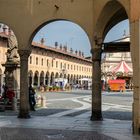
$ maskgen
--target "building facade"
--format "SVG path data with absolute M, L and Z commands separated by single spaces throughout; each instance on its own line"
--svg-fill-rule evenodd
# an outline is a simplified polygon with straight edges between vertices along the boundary
M 112 53 L 114 52 L 110 53 L 112 52 L 103 54 L 102 65 L 101 64 L 102 74 L 102 80 L 106 83 L 104 84 L 108 84 L 108 80 L 113 79 L 125 79 L 126 83 L 126 84 L 131 85 L 133 85 L 133 77 L 132 79 L 133 74 L 132 65 L 131 52 L 122 52 Z M 122 38 L 115 41 L 112 42 L 130 42 L 130 37 L 125 35 Z M 115 72 L 115 68 L 116 69 L 116 71 L 118 66 L 118 71 Z M 121 64 L 122 61 L 122 66 Z
M 29 57 L 28 63 L 29 67 L 28 75 L 29 79 L 29 83 L 35 86 L 45 85 L 50 86 L 52 86 L 56 83 L 54 82 L 56 78 L 64 78 L 68 80 L 68 84 L 74 85 L 77 84 L 81 84 L 79 80 L 79 79 L 83 78 L 87 78 L 91 79 L 92 77 L 92 62 L 90 59 L 86 59 L 81 51 L 77 51 L 71 50 L 73 49 L 68 50 L 67 46 L 59 46 L 55 45 L 55 48 L 46 46 L 41 42 L 39 43 L 32 42 L 32 52 L 30 56 Z M 1 32 L 0 35 L 0 62 L 0 66 L 1 88 L 4 83 L 4 72 L 5 68 L 2 66 L 6 61 L 7 44 L 8 38 L 8 34 L 5 32 Z
M 18 42 L 19 46 L 18 50 L 20 57 L 20 62 L 21 66 L 20 71 L 20 87 L 21 103 L 18 118 L 30 118 L 28 103 L 28 58 L 31 52 L 31 43 L 34 36 L 38 30 L 46 24 L 58 20 L 66 20 L 71 21 L 81 26 L 87 34 L 91 45 L 92 58 L 93 62 L 93 69 L 94 75 L 92 75 L 92 87 L 91 120 L 102 120 L 102 103 L 101 96 L 102 98 L 101 89 L 101 64 L 102 44 L 105 37 L 111 28 L 123 20 L 128 19 L 129 21 L 131 43 L 130 44 L 130 49 L 132 58 L 133 66 L 133 80 L 134 84 L 133 105 L 133 132 L 136 134 L 140 134 L 140 72 L 139 68 L 140 62 L 140 31 L 139 33 L 140 25 L 140 0 L 77 0 L 60 0 L 62 1 L 54 0 L 53 1 L 47 0 L 10 0 L 0 0 L 0 21 L 8 25 L 13 30 L 16 35 Z

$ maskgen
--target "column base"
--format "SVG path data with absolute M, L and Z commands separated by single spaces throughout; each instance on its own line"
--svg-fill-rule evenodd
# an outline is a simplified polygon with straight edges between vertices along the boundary
M 134 122 L 132 122 L 132 129 L 133 127 L 132 131 L 134 135 L 140 135 L 140 127 L 137 128 L 137 126 L 134 126 Z
M 92 115 L 90 119 L 92 121 L 102 121 L 103 119 L 101 111 L 96 111 L 92 112 Z
M 26 119 L 31 118 L 30 114 L 27 112 L 20 112 L 18 116 L 18 118 L 21 118 Z

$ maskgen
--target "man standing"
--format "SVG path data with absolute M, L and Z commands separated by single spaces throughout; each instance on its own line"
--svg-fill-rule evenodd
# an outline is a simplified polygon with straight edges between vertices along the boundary
M 35 111 L 35 107 L 36 103 L 35 98 L 35 91 L 31 85 L 29 87 L 29 101 L 30 109 L 33 111 Z

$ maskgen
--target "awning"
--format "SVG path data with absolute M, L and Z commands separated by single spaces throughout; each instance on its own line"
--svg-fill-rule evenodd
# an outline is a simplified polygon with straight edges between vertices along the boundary
M 131 67 L 129 66 L 128 65 L 123 59 L 117 66 L 110 69 L 110 72 L 115 73 L 125 73 L 130 74 L 128 73 L 133 73 L 133 71 Z

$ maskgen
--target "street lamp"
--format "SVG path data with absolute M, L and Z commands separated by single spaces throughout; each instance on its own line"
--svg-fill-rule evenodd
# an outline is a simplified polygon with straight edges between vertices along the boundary
M 64 82 L 64 76 L 66 73 L 66 67 L 64 65 L 62 69 L 61 69 L 63 81 L 62 87 L 64 88 L 62 89 L 66 89 L 64 87 L 65 80 Z

